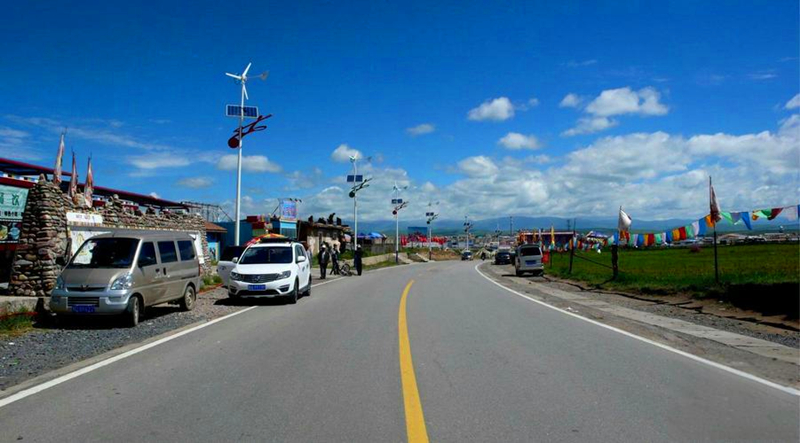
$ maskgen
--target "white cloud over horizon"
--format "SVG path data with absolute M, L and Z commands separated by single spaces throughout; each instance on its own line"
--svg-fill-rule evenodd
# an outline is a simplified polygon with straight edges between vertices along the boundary
M 708 200 L 707 179 L 712 174 L 722 210 L 746 210 L 795 204 L 800 191 L 800 115 L 795 114 L 779 123 L 777 130 L 735 135 L 726 133 L 698 134 L 686 137 L 661 131 L 602 137 L 557 159 L 546 156 L 530 156 L 522 160 L 512 157 L 499 159 L 484 155 L 469 156 L 457 161 L 454 182 L 435 185 L 428 181 L 415 181 L 405 170 L 394 168 L 373 168 L 374 184 L 359 195 L 359 213 L 363 220 L 386 220 L 392 218 L 385 201 L 395 180 L 411 186 L 402 196 L 411 203 L 407 213 L 401 212 L 401 220 L 416 220 L 428 201 L 441 201 L 438 211 L 443 219 L 458 219 L 467 214 L 476 218 L 486 218 L 508 213 L 567 217 L 596 216 L 613 217 L 618 206 L 623 204 L 637 219 L 698 218 L 707 214 Z M 312 210 L 316 217 L 337 211 L 343 218 L 352 219 L 352 200 L 347 197 L 348 188 L 339 184 L 339 178 L 333 178 L 323 190 L 304 197 L 303 211 Z

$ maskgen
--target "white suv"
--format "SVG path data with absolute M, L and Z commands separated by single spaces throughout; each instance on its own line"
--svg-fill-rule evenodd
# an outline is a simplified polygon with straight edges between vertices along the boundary
M 530 272 L 534 274 L 542 275 L 544 274 L 543 259 L 541 248 L 537 245 L 525 244 L 518 247 L 516 251 L 515 267 L 516 275 L 520 276 L 525 272 Z
M 235 299 L 239 298 L 274 297 L 286 297 L 291 305 L 296 303 L 300 294 L 310 295 L 311 285 L 311 265 L 308 260 L 305 249 L 301 244 L 293 242 L 256 244 L 247 247 L 240 257 L 233 259 L 234 266 L 230 273 L 228 288 L 229 297 Z

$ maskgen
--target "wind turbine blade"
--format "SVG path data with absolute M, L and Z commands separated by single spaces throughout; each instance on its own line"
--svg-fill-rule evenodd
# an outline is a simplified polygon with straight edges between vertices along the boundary
M 242 86 L 243 90 L 245 98 L 245 99 L 249 100 L 249 97 L 247 92 L 246 87 L 243 83 Z
M 235 79 L 240 80 L 241 78 L 240 76 L 228 73 L 227 73 L 224 75 L 231 77 Z
M 242 77 L 246 77 L 248 72 L 250 68 L 252 63 L 248 63 L 248 64 L 244 71 L 242 75 Z

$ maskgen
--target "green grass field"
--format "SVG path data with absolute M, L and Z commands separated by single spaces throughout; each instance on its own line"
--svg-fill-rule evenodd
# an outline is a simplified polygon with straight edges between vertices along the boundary
M 763 245 L 718 246 L 720 279 L 721 285 L 715 285 L 713 247 L 705 246 L 698 252 L 692 252 L 687 248 L 633 250 L 620 248 L 619 257 L 620 276 L 614 281 L 610 281 L 612 270 L 578 258 L 583 257 L 610 266 L 611 262 L 610 248 L 606 248 L 599 254 L 595 252 L 576 252 L 572 274 L 568 275 L 569 253 L 555 254 L 553 264 L 546 267 L 546 272 L 554 276 L 582 281 L 594 285 L 652 294 L 686 293 L 702 296 L 714 291 L 723 292 L 732 287 L 780 287 L 782 291 L 797 287 L 800 282 L 800 244 L 769 244 Z M 798 295 L 796 288 L 793 296 Z

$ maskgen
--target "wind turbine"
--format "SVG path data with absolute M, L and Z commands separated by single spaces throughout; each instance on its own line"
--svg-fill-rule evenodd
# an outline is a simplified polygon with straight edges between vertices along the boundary
M 246 67 L 242 74 L 237 74 L 225 73 L 225 75 L 235 79 L 241 86 L 241 99 L 238 138 L 237 172 L 236 193 L 235 216 L 235 244 L 237 247 L 240 243 L 240 225 L 241 193 L 241 178 L 242 148 L 243 142 L 242 129 L 243 125 L 245 100 L 249 98 L 246 88 L 246 83 L 248 79 L 247 75 L 252 64 L 251 61 Z M 256 77 L 266 81 L 268 75 L 268 71 L 265 72 Z

